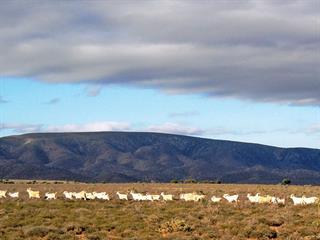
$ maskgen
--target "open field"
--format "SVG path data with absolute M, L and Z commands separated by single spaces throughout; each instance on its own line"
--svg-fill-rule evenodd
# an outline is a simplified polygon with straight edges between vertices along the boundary
M 320 210 L 318 205 L 302 206 L 294 206 L 289 198 L 290 194 L 313 196 L 320 196 L 320 187 L 310 186 L 253 185 L 195 184 L 92 184 L 73 183 L 55 184 L 53 182 L 29 184 L 20 181 L 14 184 L 0 184 L 0 190 L 19 191 L 21 196 L 18 200 L 6 199 L 0 199 L 0 239 L 45 239 L 49 240 L 64 239 L 217 239 L 320 239 Z M 171 202 L 138 202 L 117 200 L 115 191 L 125 192 L 133 189 L 139 192 L 159 193 L 163 191 L 177 196 L 181 193 L 197 191 L 207 195 L 207 200 L 200 202 L 185 202 L 178 200 Z M 71 201 L 64 200 L 62 194 L 63 190 L 72 191 L 105 191 L 111 195 L 111 202 L 95 201 Z M 283 206 L 263 204 L 250 204 L 246 198 L 246 193 L 256 193 L 257 191 L 262 195 L 268 194 L 286 198 L 286 204 Z M 29 199 L 25 190 L 30 187 L 41 192 L 58 192 L 59 199 L 52 201 Z M 231 204 L 224 202 L 214 204 L 208 200 L 212 195 L 221 196 L 225 193 L 234 194 L 240 194 L 240 202 Z

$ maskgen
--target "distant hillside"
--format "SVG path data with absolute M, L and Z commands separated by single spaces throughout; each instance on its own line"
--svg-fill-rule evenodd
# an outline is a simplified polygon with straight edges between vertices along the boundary
M 222 182 L 245 183 L 279 183 L 283 178 L 288 177 L 296 184 L 320 184 L 320 150 L 316 149 L 296 148 L 287 149 L 255 144 L 198 138 L 185 136 L 155 133 L 121 132 L 99 132 L 97 133 L 52 133 L 30 134 L 0 138 L 0 178 L 31 179 L 53 179 L 87 181 L 125 182 L 147 181 L 168 182 L 173 179 L 222 180 Z

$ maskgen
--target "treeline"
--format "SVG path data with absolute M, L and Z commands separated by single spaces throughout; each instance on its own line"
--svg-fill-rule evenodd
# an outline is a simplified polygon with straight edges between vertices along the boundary
M 5 184 L 14 184 L 18 183 L 23 184 L 62 184 L 67 183 L 69 182 L 59 181 L 42 181 L 36 180 L 24 181 L 19 180 L 17 181 L 6 179 L 0 179 L 0 183 Z
M 220 180 L 204 180 L 188 179 L 179 180 L 175 179 L 173 179 L 169 182 L 172 183 L 184 183 L 188 184 L 193 183 L 198 183 L 213 184 L 220 184 L 223 182 Z
M 192 183 L 196 183 L 213 184 L 222 184 L 222 181 L 220 180 L 204 180 L 188 179 L 179 180 L 177 179 L 173 179 L 169 182 L 172 183 L 184 183 L 188 184 Z M 289 178 L 285 178 L 278 184 L 285 185 L 289 185 L 291 184 L 291 180 Z

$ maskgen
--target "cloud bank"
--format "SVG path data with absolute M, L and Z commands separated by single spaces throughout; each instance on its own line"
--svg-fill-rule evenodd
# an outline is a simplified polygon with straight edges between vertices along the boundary
M 154 132 L 184 135 L 205 137 L 230 136 L 240 136 L 259 135 L 274 132 L 299 133 L 315 134 L 320 132 L 320 124 L 315 124 L 305 129 L 298 129 L 293 132 L 289 129 L 277 129 L 266 131 L 257 130 L 253 131 L 247 131 L 236 129 L 230 129 L 223 127 L 215 126 L 217 127 L 202 128 L 183 123 L 171 122 L 166 122 L 158 124 L 153 124 L 142 127 L 138 127 L 133 124 L 128 122 L 108 121 L 98 121 L 96 122 L 91 122 L 80 124 L 63 124 L 59 125 L 35 124 L 11 123 L 4 123 L 0 124 L 0 135 L 2 131 L 11 131 L 19 134 L 49 132 L 91 132 L 114 131 L 124 131 L 147 132 Z
M 141 129 L 134 128 L 130 123 L 125 122 L 105 121 L 100 122 L 91 122 L 83 124 L 71 124 L 55 125 L 33 124 L 11 124 L 6 123 L 0 124 L 0 134 L 2 130 L 3 131 L 8 130 L 21 134 L 26 133 L 49 132 L 89 132 L 112 131 L 139 131 L 156 132 L 176 134 L 187 135 L 201 136 L 206 134 L 206 130 L 198 128 L 169 122 L 161 124 L 147 126 Z
M 204 135 L 206 131 L 203 129 L 188 126 L 175 123 L 174 123 L 169 122 L 165 123 L 157 125 L 152 125 L 148 127 L 147 127 L 146 131 L 150 132 L 154 132 L 169 133 L 176 134 L 187 135 L 202 136 Z
M 6 123 L 0 124 L 0 132 L 5 130 L 9 130 L 13 131 L 17 133 L 25 133 L 48 132 L 88 132 L 111 131 L 127 131 L 131 129 L 130 123 L 121 122 L 107 121 L 103 121 L 101 122 L 94 122 L 82 124 L 73 124 L 55 125 L 33 124 L 11 124 L 13 123 L 8 124 Z
M 319 18 L 320 2 L 316 0 L 275 1 L 271 0 L 223 1 L 163 1 L 80 1 L 76 4 L 71 1 L 27 1 L 23 2 L 9 1 L 2 1 L 0 11 L 0 75 L 12 77 L 28 77 L 47 82 L 87 83 L 96 85 L 115 84 L 130 85 L 157 89 L 172 94 L 200 94 L 211 97 L 223 97 L 298 105 L 320 105 L 320 99 L 320 36 L 320 23 Z M 99 87 L 88 92 L 89 96 L 99 95 Z

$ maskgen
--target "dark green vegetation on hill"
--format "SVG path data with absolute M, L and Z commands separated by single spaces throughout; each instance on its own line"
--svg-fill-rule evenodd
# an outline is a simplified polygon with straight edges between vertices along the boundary
M 221 180 L 223 182 L 248 183 L 278 183 L 287 176 L 294 184 L 320 184 L 320 150 L 315 149 L 297 148 L 287 149 L 247 143 L 207 139 L 176 135 L 153 133 L 123 132 L 100 132 L 98 133 L 54 133 L 30 134 L 0 138 L 0 178 L 31 179 L 57 179 L 85 181 L 129 182 L 144 181 L 151 181 L 168 182 L 173 179 Z

